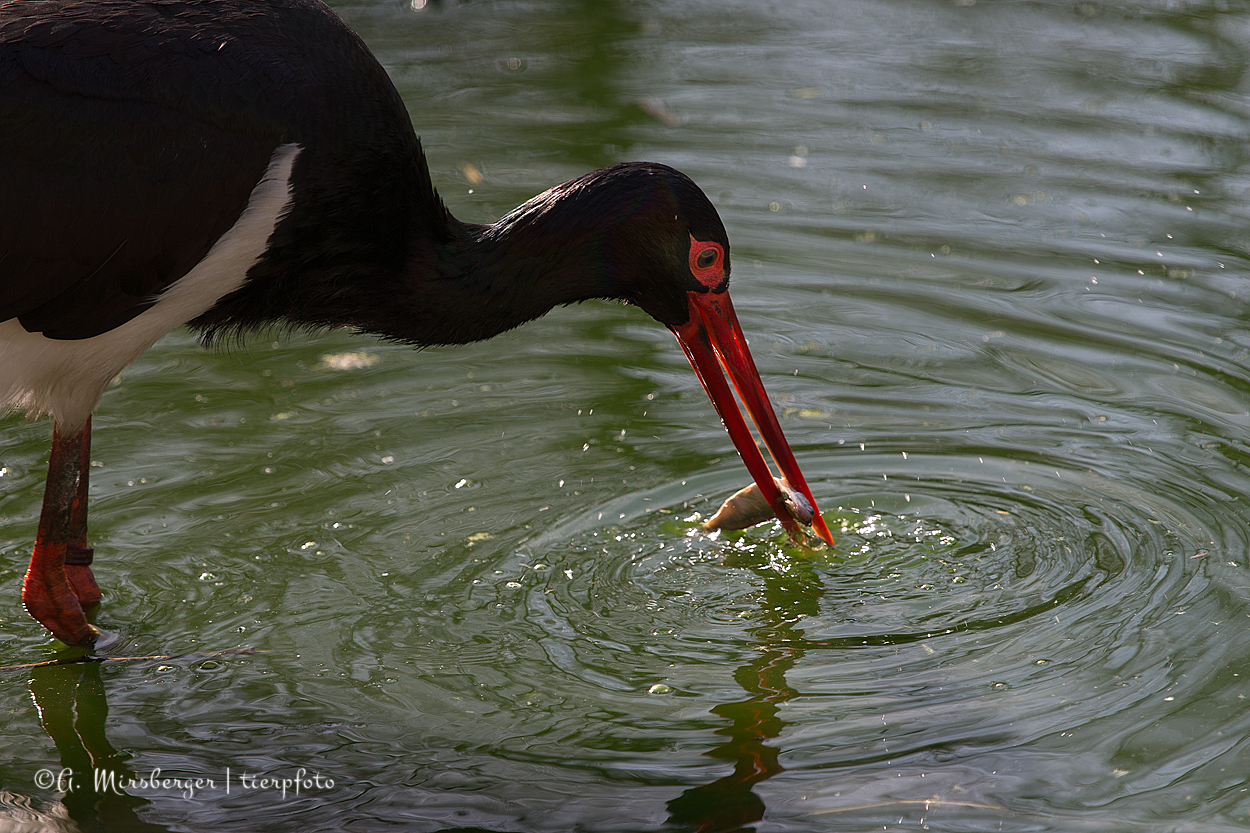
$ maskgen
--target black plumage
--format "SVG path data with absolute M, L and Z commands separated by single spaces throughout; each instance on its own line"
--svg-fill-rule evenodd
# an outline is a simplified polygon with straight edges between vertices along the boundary
M 720 367 L 728 370 L 786 479 L 811 498 L 766 399 L 726 293 L 730 269 L 728 236 L 711 202 L 688 177 L 664 165 L 640 162 L 618 164 L 551 188 L 489 226 L 457 221 L 436 193 L 408 112 L 384 70 L 355 33 L 318 0 L 1 0 L 0 16 L 0 407 L 54 415 L 54 442 L 43 512 L 22 598 L 31 614 L 65 642 L 89 643 L 97 636 L 82 612 L 99 599 L 86 540 L 86 498 L 91 412 L 109 379 L 171 328 L 188 322 L 209 340 L 273 325 L 298 328 L 348 327 L 420 346 L 481 340 L 542 315 L 556 305 L 612 297 L 636 304 L 677 334 L 767 500 L 794 535 L 798 529 L 736 407 Z

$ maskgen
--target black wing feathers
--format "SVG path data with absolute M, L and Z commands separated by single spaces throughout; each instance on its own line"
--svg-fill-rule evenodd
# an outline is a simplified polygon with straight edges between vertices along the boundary
M 292 176 L 293 207 L 274 232 L 265 257 L 249 270 L 247 283 L 193 323 L 210 334 L 282 322 L 299 325 L 350 324 L 363 316 L 358 308 L 394 298 L 396 277 L 411 248 L 414 228 L 429 239 L 447 234 L 449 218 L 436 194 L 406 110 L 381 66 L 355 34 L 318 0 L 0 0 L 0 321 L 15 317 L 28 329 L 56 338 L 84 338 L 106 331 L 135 316 L 197 263 L 238 217 L 278 146 L 296 142 L 301 148 Z
M 188 78 L 192 45 L 176 38 L 177 30 L 149 42 L 141 34 L 153 26 L 109 27 L 107 17 L 137 10 L 155 12 L 156 7 L 111 3 L 7 3 L 0 7 L 0 283 L 0 320 L 16 317 L 25 328 L 55 338 L 85 338 L 104 332 L 138 314 L 163 290 L 191 269 L 238 217 L 280 138 L 272 124 L 236 119 L 233 126 L 207 117 L 228 107 L 191 108 L 194 90 L 178 91 L 179 80 Z

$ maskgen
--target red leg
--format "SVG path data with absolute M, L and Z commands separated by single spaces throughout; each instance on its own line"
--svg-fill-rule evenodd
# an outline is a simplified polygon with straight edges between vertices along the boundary
M 89 465 L 89 451 L 83 447 L 89 436 L 89 424 L 66 438 L 54 424 L 53 439 L 43 505 L 33 554 L 23 587 L 23 603 L 30 614 L 59 639 L 69 645 L 91 645 L 100 634 L 86 619 L 80 602 L 69 582 L 66 571 L 66 557 L 71 548 L 85 549 L 86 479 L 84 461 Z M 83 529 L 75 531 L 76 502 L 83 507 L 77 513 Z M 81 542 L 75 543 L 76 532 L 81 532 Z
M 65 561 L 67 580 L 81 606 L 85 609 L 99 603 L 102 596 L 91 569 L 93 550 L 87 543 L 88 488 L 90 464 L 91 422 L 89 417 L 81 433 L 77 486 L 71 506 L 69 534 Z

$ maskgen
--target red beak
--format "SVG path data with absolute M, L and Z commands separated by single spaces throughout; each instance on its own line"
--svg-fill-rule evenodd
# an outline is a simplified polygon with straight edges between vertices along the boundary
M 688 322 L 672 329 L 714 405 L 737 450 L 764 497 L 794 541 L 803 541 L 799 524 L 787 509 L 773 476 L 738 408 L 726 379 L 728 375 L 783 478 L 808 500 L 814 511 L 812 527 L 821 539 L 832 545 L 832 537 L 780 427 L 763 386 L 727 292 L 690 292 L 690 316 Z

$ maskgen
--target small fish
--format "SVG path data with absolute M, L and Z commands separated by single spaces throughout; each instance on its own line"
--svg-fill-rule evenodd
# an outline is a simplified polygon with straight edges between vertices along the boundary
M 755 483 L 737 492 L 724 502 L 715 515 L 704 524 L 703 528 L 708 531 L 723 529 L 743 529 L 774 518 L 775 514 Z M 774 478 L 775 483 L 783 497 L 786 508 L 794 519 L 804 525 L 810 525 L 814 515 L 814 509 L 802 494 L 792 489 L 784 479 Z

